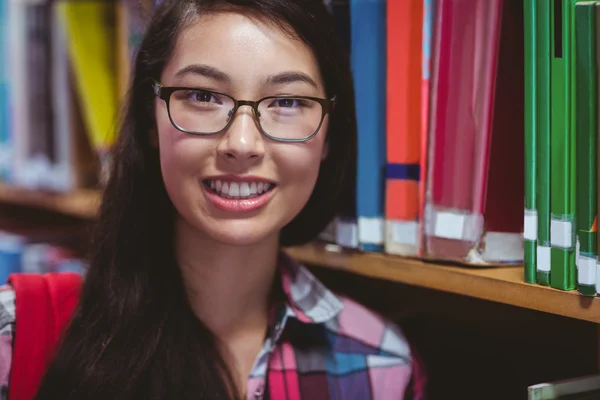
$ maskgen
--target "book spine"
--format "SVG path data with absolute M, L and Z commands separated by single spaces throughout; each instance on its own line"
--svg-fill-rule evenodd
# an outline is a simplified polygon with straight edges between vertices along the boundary
M 538 283 L 546 286 L 550 286 L 551 254 L 550 231 L 550 202 L 551 198 L 550 185 L 550 141 L 550 66 L 551 54 L 550 49 L 551 39 L 550 35 L 551 23 L 551 2 L 547 0 L 536 0 L 536 53 L 537 57 L 536 70 L 536 150 L 537 160 L 536 171 L 537 191 L 536 196 L 537 224 L 536 279 Z
M 596 38 L 600 37 L 600 19 L 600 3 L 596 3 L 596 33 L 595 31 Z M 600 294 L 600 261 L 597 254 L 596 275 L 596 292 Z M 600 154 L 600 124 L 597 125 L 595 134 L 596 134 L 597 151 L 596 155 Z M 596 40 L 596 66 L 600 65 L 600 40 Z M 600 186 L 600 163 L 598 163 L 596 156 L 596 176 L 597 178 L 596 185 L 597 190 Z M 596 232 L 597 230 L 597 225 L 598 211 L 600 211 L 600 197 L 596 192 Z M 596 234 L 596 251 L 600 250 L 600 235 Z M 600 93 L 600 79 L 597 79 L 596 94 Z M 596 100 L 597 104 L 596 113 L 600 113 L 600 101 Z
M 387 2 L 387 9 L 387 133 L 387 154 L 385 204 L 386 230 L 385 249 L 387 253 L 403 255 L 417 255 L 419 246 L 418 235 L 418 207 L 419 199 L 421 122 L 422 68 L 421 62 L 423 49 L 423 0 L 408 0 L 401 2 Z
M 525 199 L 524 222 L 524 280 L 529 283 L 536 283 L 536 260 L 537 226 L 536 187 L 536 131 L 537 127 L 536 120 L 536 63 L 537 59 L 536 50 L 536 0 L 524 0 L 524 53 L 525 63 L 524 67 L 525 87 L 524 111 L 525 115 Z
M 552 42 L 551 79 L 551 157 L 552 165 L 551 188 L 551 218 L 550 225 L 551 257 L 550 285 L 554 288 L 564 290 L 572 290 L 576 288 L 575 263 L 575 220 L 573 198 L 575 189 L 571 174 L 573 142 L 574 135 L 572 122 L 573 100 L 573 93 L 571 85 L 575 83 L 572 68 L 573 53 L 572 48 L 572 0 L 557 0 L 552 3 L 552 31 L 551 38 Z
M 420 179 L 419 184 L 419 256 L 424 256 L 425 252 L 424 240 L 426 192 L 428 150 L 429 144 L 430 101 L 432 89 L 431 80 L 433 64 L 432 61 L 434 34 L 433 26 L 435 22 L 435 9 L 437 4 L 435 0 L 424 0 L 423 27 L 422 72 L 422 79 L 421 116 L 422 120 L 421 131 Z
M 9 21 L 8 17 L 9 5 L 9 0 L 0 0 L 0 180 L 7 180 L 10 175 L 10 157 L 11 153 L 10 132 L 10 88 L 9 65 L 10 56 L 9 45 Z
M 501 19 L 502 1 L 461 1 L 449 0 L 440 2 L 436 11 L 439 15 L 436 26 L 436 49 L 434 69 L 435 88 L 432 92 L 432 125 L 430 129 L 425 230 L 427 256 L 471 262 L 475 258 L 473 250 L 481 240 L 484 228 L 485 197 L 493 115 Z
M 598 132 L 597 121 L 597 80 L 596 53 L 596 23 L 595 16 L 596 8 L 594 3 L 576 4 L 575 11 L 575 50 L 576 94 L 575 98 L 576 106 L 576 168 L 577 172 L 576 183 L 576 207 L 577 247 L 576 254 L 578 289 L 581 294 L 589 296 L 596 296 L 596 229 L 595 225 L 596 213 L 597 179 L 596 175 L 597 139 Z
M 351 22 L 351 63 L 355 86 L 358 136 L 357 182 L 356 193 L 359 243 L 361 249 L 367 251 L 382 252 L 384 243 L 384 188 L 386 153 L 385 127 L 386 119 L 386 2 L 382 0 L 352 0 L 350 4 Z

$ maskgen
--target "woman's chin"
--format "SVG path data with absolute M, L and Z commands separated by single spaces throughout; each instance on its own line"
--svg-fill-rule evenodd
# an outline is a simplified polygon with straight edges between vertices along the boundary
M 247 221 L 241 221 L 229 221 L 218 227 L 214 226 L 205 228 L 205 233 L 214 240 L 222 245 L 235 246 L 248 246 L 260 244 L 270 240 L 277 240 L 279 234 L 277 230 L 269 230 L 261 229 L 254 224 L 246 223 Z

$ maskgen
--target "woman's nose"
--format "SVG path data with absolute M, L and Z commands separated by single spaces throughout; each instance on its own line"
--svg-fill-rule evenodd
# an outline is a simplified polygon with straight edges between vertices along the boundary
M 240 107 L 233 116 L 234 119 L 222 136 L 221 141 L 217 147 L 218 154 L 224 159 L 231 163 L 241 163 L 243 164 L 254 163 L 262 159 L 265 153 L 264 140 L 253 114 L 253 110 L 248 107 Z

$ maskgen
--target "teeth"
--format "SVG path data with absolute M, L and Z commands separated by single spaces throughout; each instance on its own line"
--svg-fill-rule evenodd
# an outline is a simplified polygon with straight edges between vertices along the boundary
M 248 197 L 250 194 L 250 188 L 248 183 L 244 182 L 240 184 L 240 196 L 243 197 Z
M 210 180 L 209 185 L 212 189 L 224 197 L 231 198 L 243 198 L 254 197 L 268 191 L 272 186 L 272 184 L 264 182 L 229 182 L 218 180 Z
M 238 183 L 232 182 L 234 183 L 231 183 L 229 188 L 229 192 L 228 194 L 232 197 L 238 197 L 240 193 L 239 192 L 239 187 Z

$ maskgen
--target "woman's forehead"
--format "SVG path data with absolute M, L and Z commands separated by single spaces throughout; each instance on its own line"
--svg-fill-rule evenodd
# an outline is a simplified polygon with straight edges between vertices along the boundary
M 249 16 L 239 12 L 220 12 L 201 17 L 182 32 L 177 41 L 173 55 L 165 70 L 165 78 L 174 78 L 180 70 L 192 65 L 208 65 L 226 74 L 232 81 L 253 79 L 257 81 L 264 81 L 266 77 L 285 71 L 298 71 L 312 78 L 318 85 L 322 86 L 318 65 L 312 50 L 304 42 L 292 37 L 275 24 L 264 19 L 253 15 Z

